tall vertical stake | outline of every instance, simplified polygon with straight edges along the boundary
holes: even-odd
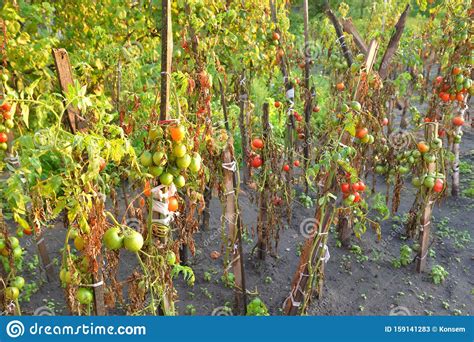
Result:
[[[173,47],[171,13],[171,7],[170,0],[162,0],[162,32],[161,30],[162,44],[161,69],[161,92],[160,115],[160,120],[166,120],[169,115],[170,93],[170,83],[171,73],[172,55]]]

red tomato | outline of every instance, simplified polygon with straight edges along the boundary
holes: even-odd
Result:
[[[452,71],[452,72],[453,75],[457,75],[461,73],[461,69],[458,67],[454,67]]]
[[[314,110],[312,111],[316,113],[320,111],[320,107],[318,106],[314,106],[312,110]]]
[[[359,181],[358,184],[358,191],[362,191],[361,192],[365,191],[366,187],[365,183],[363,181]]]
[[[464,97],[462,93],[460,92],[456,94],[456,100],[460,102],[462,102],[464,99]]]
[[[341,191],[346,194],[350,192],[350,184],[348,183],[342,183],[341,186]]]
[[[339,82],[341,83],[337,83],[336,87],[338,91],[343,91],[345,88],[345,86],[343,82]]]
[[[384,126],[387,126],[389,122],[388,118],[384,117],[386,118],[383,118],[381,123],[383,127]]]
[[[464,119],[460,116],[455,116],[452,120],[453,125],[456,126],[462,126],[464,123]]]
[[[294,164],[295,167],[299,167],[300,166],[300,162],[297,160],[295,160],[293,164]]]
[[[448,93],[442,92],[441,94],[440,92],[440,97],[442,101],[446,103],[447,102],[450,100],[450,94]]]
[[[257,138],[255,138],[254,140],[253,138],[252,144],[252,148],[257,149],[262,149],[264,145],[263,141],[261,139]]]
[[[255,168],[259,168],[261,165],[262,167],[263,161],[261,157],[257,155],[258,156],[253,157],[251,161],[251,166]]]
[[[290,170],[290,166],[287,164],[286,163],[283,167],[283,169],[285,172],[289,172]]]
[[[8,141],[8,137],[6,133],[2,132],[1,134],[0,132],[0,143],[6,143]]]
[[[444,187],[444,183],[442,179],[436,179],[435,183],[433,187],[433,191],[438,193],[442,191]]]
[[[274,105],[277,109],[278,108],[281,106],[281,103],[278,101],[275,101]]]
[[[360,139],[363,139],[368,133],[368,129],[364,127],[365,128],[361,128],[357,129],[356,133],[356,137]]]
[[[443,78],[442,76],[438,76],[438,78],[437,76],[435,81],[437,85],[438,83],[438,85],[442,83],[443,82]]]
[[[358,192],[354,192],[353,194],[355,197],[353,202],[356,203],[360,202],[361,198],[360,194]]]
[[[11,110],[11,105],[9,103],[5,102],[1,105],[0,106],[0,110],[3,111],[7,112]]]

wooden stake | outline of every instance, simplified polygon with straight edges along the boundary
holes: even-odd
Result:
[[[257,255],[260,260],[265,260],[267,252],[267,212],[268,194],[269,190],[266,178],[262,186],[262,190],[259,197],[259,208],[258,231]],[[269,171],[271,162],[268,158],[268,143],[267,145],[269,135],[268,134],[270,130],[269,117],[269,104],[265,102],[263,106],[262,125],[262,137],[264,142],[264,146],[262,150],[262,154],[264,161],[263,172]]]
[[[67,51],[64,49],[54,49],[53,47],[52,51],[53,59],[54,59],[59,81],[60,86],[63,94],[67,94],[69,90],[69,85],[74,85],[72,71]],[[78,109],[73,107],[74,106],[69,105],[67,109],[67,121],[72,133],[76,133],[77,128],[78,130],[79,113]]]
[[[426,266],[426,259],[428,251],[430,234],[433,200],[431,192],[427,197],[423,207],[421,208],[422,212],[420,222],[420,230],[419,239],[420,249],[416,258],[416,271],[419,273],[423,272]],[[438,136],[438,123],[428,124],[425,130],[425,140],[429,143]],[[431,173],[436,171],[436,162],[432,163],[429,163],[427,173]]]
[[[455,197],[459,196],[460,182],[460,171],[459,167],[460,163],[460,143],[453,142],[452,151],[454,155],[454,159],[452,167],[452,183],[451,196]],[[463,106],[460,112],[459,116],[463,118],[468,107],[467,104],[467,95],[461,105]],[[462,134],[462,126],[458,126],[460,127],[456,127],[455,132],[456,135]]]
[[[248,150],[249,139],[247,130],[246,119],[247,114],[246,111],[248,96],[247,91],[245,87],[245,75],[243,72],[239,80],[238,94],[239,98],[239,107],[240,111],[239,118],[239,125],[241,136],[241,140],[243,163],[242,171],[243,175],[243,180],[244,184],[248,184],[250,180],[250,169],[248,163]]]
[[[162,41],[161,47],[162,51],[161,60],[161,91],[160,116],[160,120],[165,120],[169,117],[170,97],[170,90],[171,68],[172,61],[173,41],[172,32],[171,9],[170,0],[162,0],[162,28],[161,33]]]
[[[372,69],[376,59],[377,51],[378,53],[379,43],[374,39],[370,42],[366,57],[365,64],[366,72],[369,73]]]
[[[403,33],[405,27],[406,21],[410,7],[408,4],[399,19],[395,27],[397,29],[393,35],[390,40],[382,60],[379,70],[379,75],[383,81],[388,75],[389,73],[389,66],[394,55],[398,47],[399,42]]]
[[[71,67],[67,51],[64,49],[53,49],[52,52],[56,67],[61,88],[64,94],[68,92],[68,86],[73,84],[72,68]],[[97,315],[104,315],[106,314],[104,301],[103,278],[100,266],[98,273],[93,273],[93,280],[94,284],[101,284],[93,288],[95,305],[95,311]],[[68,118],[69,124],[73,133],[76,133],[78,129],[83,128],[79,123],[79,114],[78,110],[70,106],[67,108],[68,114]],[[49,264],[49,257],[46,251],[46,246],[42,247],[41,244],[42,242],[40,237],[38,245],[40,254],[45,253],[42,257],[43,262]],[[101,257],[99,257],[98,262],[101,266]]]
[[[310,73],[311,57],[309,47],[309,30],[308,7],[308,0],[304,0],[304,26],[305,48],[305,74],[304,81],[306,97],[305,102],[304,112],[305,118],[305,127],[304,131],[305,137],[303,149],[304,161],[304,168],[305,172],[309,168],[310,162],[311,140],[310,136],[311,136],[310,124],[312,109],[312,104],[314,88],[310,90],[310,86],[309,82],[310,78]],[[305,193],[308,194],[309,190],[309,186],[308,181],[306,177],[304,177],[305,187]]]
[[[242,223],[239,211],[238,197],[237,190],[237,179],[236,175],[238,168],[236,163],[234,171],[224,168],[224,183],[226,191],[226,208],[225,219],[228,224],[228,232],[232,249],[231,259],[232,258],[231,264],[235,278],[235,306],[238,313],[246,314],[247,299],[246,292],[245,278],[243,254],[242,243]],[[228,114],[224,88],[221,80],[219,79],[221,102],[224,114],[225,125],[228,135],[228,139],[226,148],[223,154],[223,163],[230,166],[235,160],[233,145],[233,140],[228,121]]]
[[[344,31],[352,35],[355,43],[361,53],[365,54],[366,56],[369,50],[366,44],[360,35],[358,31],[352,22],[353,21],[349,18],[350,19],[342,19],[342,26]]]
[[[337,18],[330,8],[326,0],[326,13],[333,25],[335,29],[338,40],[340,46],[347,63],[349,67],[352,65],[353,61],[352,55],[350,50],[345,41],[344,35],[340,24]]]

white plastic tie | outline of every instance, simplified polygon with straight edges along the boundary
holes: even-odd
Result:
[[[295,96],[295,89],[293,88],[289,88],[291,89],[288,89],[286,93],[286,97],[289,99],[293,99]]]
[[[225,169],[232,172],[236,172],[237,168],[237,164],[235,160],[234,161],[227,163],[223,163],[222,166]]]

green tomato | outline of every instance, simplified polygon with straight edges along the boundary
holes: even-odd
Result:
[[[382,165],[377,165],[375,168],[375,172],[378,174],[384,174],[386,172],[386,168]]]
[[[399,167],[399,173],[403,175],[403,174],[407,174],[409,172],[409,168],[405,166],[401,165]]]
[[[112,250],[116,250],[120,249],[123,245],[123,242],[124,238],[121,234],[121,230],[118,227],[114,227],[107,230],[104,235],[103,238],[104,245],[109,249]]]
[[[356,111],[361,111],[362,108],[360,103],[357,101],[352,101],[351,104],[351,108]]]
[[[77,292],[76,297],[80,304],[86,305],[91,303],[93,300],[93,295],[92,291],[88,288],[79,288]]]
[[[415,177],[412,178],[412,183],[415,187],[419,187],[421,186],[421,182],[420,178],[415,176]]]
[[[185,155],[179,158],[177,158],[176,163],[179,169],[183,170],[188,168],[190,165],[192,161],[192,157],[188,154],[185,154]]]
[[[152,141],[154,141],[162,138],[163,136],[163,131],[161,127],[154,127],[150,129],[149,134],[149,139]]]
[[[168,251],[166,255],[166,260],[168,265],[170,266],[174,266],[176,263],[176,256],[174,252],[172,251]]]
[[[143,246],[144,242],[143,237],[139,232],[132,230],[128,232],[127,232],[124,238],[124,247],[128,250],[132,252],[138,252]]]
[[[13,287],[7,287],[5,290],[5,295],[6,299],[11,300],[13,301],[18,299],[19,295],[19,290],[17,287],[11,286]]]
[[[426,188],[431,189],[434,187],[435,182],[435,178],[431,176],[426,176],[424,179],[423,184]]]
[[[8,129],[12,129],[14,127],[14,123],[13,120],[9,119],[10,120],[6,120],[5,123],[5,127]]]
[[[159,180],[160,178],[160,183],[166,186],[168,186],[172,184],[174,178],[172,174],[167,172],[165,172],[161,174]]]
[[[201,158],[200,156],[195,154],[192,158],[191,162],[189,166],[190,171],[194,173],[198,173],[201,168]]]
[[[158,177],[163,173],[164,169],[162,166],[153,166],[149,168],[150,175],[151,173],[154,177]]]
[[[19,247],[19,241],[16,237],[10,236],[9,239],[10,244],[12,249]]]
[[[185,184],[186,183],[185,180],[184,176],[180,175],[174,179],[174,183],[177,188],[182,188]]]
[[[18,288],[20,290],[24,287],[25,283],[25,279],[24,278],[20,276],[16,276],[11,283],[11,286]]]
[[[176,144],[173,148],[173,155],[178,158],[180,158],[184,156],[186,154],[187,150],[185,145],[183,144]]]
[[[0,250],[3,250],[6,246],[6,242],[4,238],[0,238]]]
[[[143,166],[147,167],[151,166],[153,161],[152,156],[152,154],[148,151],[144,151],[140,158],[140,161]]]
[[[158,166],[162,166],[166,165],[167,161],[166,155],[163,152],[159,151],[158,151],[153,154],[153,163]]]
[[[429,163],[434,163],[436,160],[436,156],[432,154],[428,153],[426,153],[423,157],[424,160]]]
[[[431,148],[436,149],[438,149],[442,147],[442,140],[439,138],[435,138],[431,143]]]

